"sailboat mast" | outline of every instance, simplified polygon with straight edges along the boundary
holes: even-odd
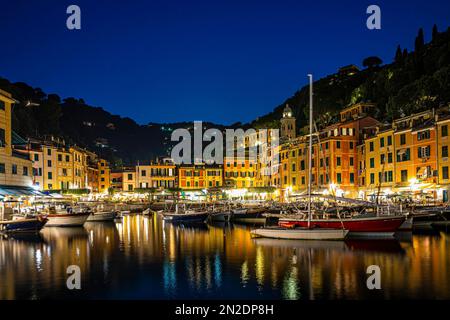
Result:
[[[309,168],[308,191],[308,228],[310,228],[311,222],[311,195],[312,173],[312,149],[313,151],[312,145],[313,123],[313,78],[312,74],[308,74],[309,79],[310,83],[309,90],[310,99],[309,104],[310,102],[309,115]]]

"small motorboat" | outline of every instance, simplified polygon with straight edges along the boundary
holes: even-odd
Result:
[[[117,217],[118,215],[116,211],[102,211],[98,212],[95,212],[91,213],[86,221],[89,222],[110,222],[114,221]]]
[[[349,230],[339,229],[313,228],[297,228],[291,229],[279,227],[266,227],[252,230],[251,231],[252,236],[260,237],[278,239],[303,240],[341,240],[345,239],[348,234]]]
[[[412,226],[413,230],[420,231],[429,231],[433,230],[433,224],[435,225],[439,223],[442,223],[442,221],[445,221],[441,215],[438,212],[430,210],[421,210],[423,211],[414,212],[412,215],[413,220],[412,222]]]
[[[206,210],[202,211],[198,210],[187,210],[185,203],[180,208],[179,204],[175,204],[175,211],[163,211],[159,212],[163,217],[163,221],[178,222],[206,222],[210,213]]]
[[[210,214],[210,220],[214,222],[229,222],[231,217],[231,212],[225,211],[223,212],[214,212]]]
[[[232,222],[242,223],[255,224],[264,224],[266,221],[265,210],[263,209],[248,209],[250,210],[245,209],[243,210],[240,209],[236,210],[232,210],[231,219]]]
[[[204,222],[207,220],[209,213],[208,211],[201,211],[201,212],[186,210],[188,211],[180,212],[181,213],[173,212],[164,212],[162,213],[163,217],[163,220],[167,221],[176,222]]]
[[[32,232],[36,233],[40,231],[44,227],[48,220],[45,216],[39,215],[35,217],[19,217],[21,218],[16,217],[12,220],[6,221],[0,221],[0,233],[28,233]]]

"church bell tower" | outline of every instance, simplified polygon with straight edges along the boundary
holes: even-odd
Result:
[[[289,106],[287,103],[284,109],[282,117],[280,121],[281,123],[281,138],[284,139],[291,140],[289,139],[294,139],[296,136],[296,119],[293,115],[292,110]]]

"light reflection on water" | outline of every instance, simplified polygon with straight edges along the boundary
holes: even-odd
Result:
[[[407,241],[355,241],[337,242],[295,241],[260,239],[251,239],[248,228],[244,226],[216,225],[212,226],[200,225],[187,226],[164,223],[156,217],[126,216],[120,224],[89,223],[83,228],[45,228],[39,236],[22,236],[14,238],[0,238],[0,299],[42,299],[46,298],[65,299],[75,298],[82,299],[108,298],[121,299],[170,299],[174,298],[203,299],[221,299],[225,298],[246,299],[351,299],[380,298],[427,298],[450,299],[450,236],[444,232],[433,235],[415,235]],[[380,265],[382,273],[382,290],[372,292],[366,288],[366,268],[371,264]],[[82,272],[82,291],[69,291],[65,286],[67,277],[66,268],[73,264],[78,265]]]

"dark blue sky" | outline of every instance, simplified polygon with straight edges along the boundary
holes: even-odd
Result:
[[[88,104],[99,106],[113,113],[131,117],[140,123],[202,120],[226,124],[238,121],[248,121],[269,112],[307,82],[306,73],[313,72],[316,78],[335,72],[339,66],[350,64],[361,65],[361,60],[370,55],[379,55],[386,63],[392,60],[398,43],[411,50],[419,27],[423,27],[428,41],[435,22],[441,31],[450,25],[450,0],[429,0],[363,1],[350,0],[332,1],[281,1],[245,0],[173,1],[131,0],[127,1],[99,0],[82,1],[78,0],[1,1],[0,6],[0,75],[14,81],[22,81],[41,88],[48,93],[56,93],[63,97],[72,96],[85,99]],[[69,31],[66,27],[66,7],[71,4],[80,5],[82,12],[82,31]],[[371,4],[378,4],[382,11],[382,31],[371,31],[366,28],[366,7]]]

